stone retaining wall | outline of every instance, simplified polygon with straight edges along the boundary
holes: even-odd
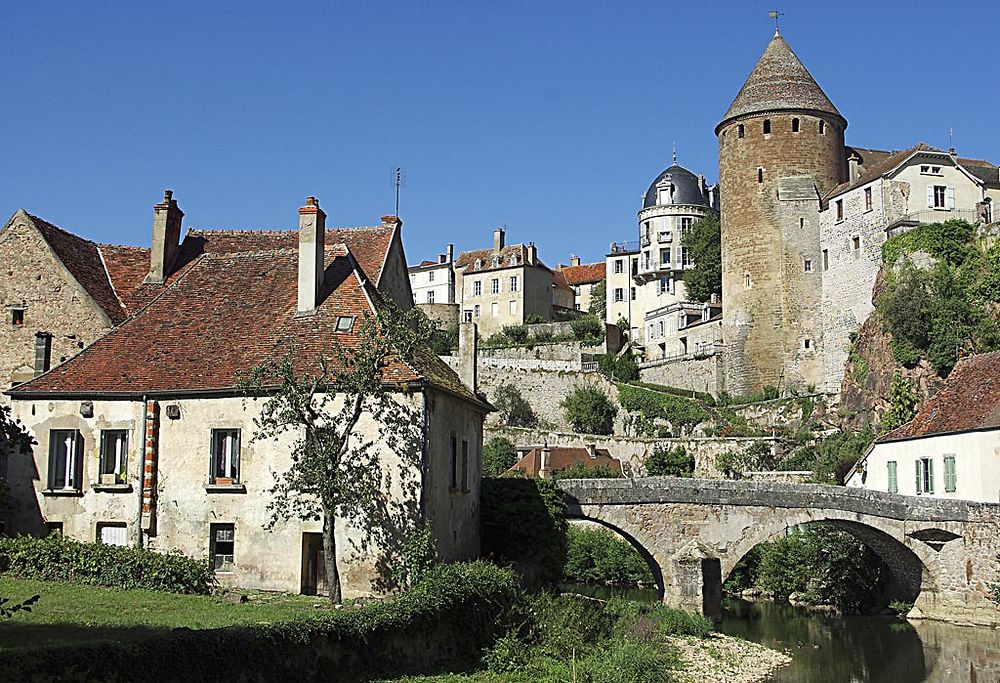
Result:
[[[679,358],[645,362],[640,365],[640,381],[701,392],[716,396],[725,389],[724,357],[720,351],[706,357],[690,355]]]

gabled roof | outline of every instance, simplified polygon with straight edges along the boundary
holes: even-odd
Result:
[[[556,271],[561,273],[570,286],[595,283],[605,280],[606,263],[604,262],[590,264],[584,264],[577,266],[566,266],[561,268]]]
[[[105,312],[113,324],[119,324],[126,316],[126,312],[113,287],[101,256],[101,250],[96,243],[77,236],[26,212],[24,214],[38,231],[60,261],[100,308]]]
[[[913,420],[880,438],[877,443],[898,441],[929,436],[982,429],[1000,428],[1000,351],[968,357],[959,361],[940,390],[921,409]]]
[[[498,266],[493,267],[493,256],[496,252],[492,248],[473,250],[461,252],[455,262],[455,269],[466,269],[472,272],[482,272],[502,268],[527,265],[528,247],[523,244],[505,245],[499,253],[500,259]],[[542,262],[536,259],[535,266],[548,269]],[[476,270],[475,265],[477,260],[481,261],[481,267]],[[516,257],[516,264],[510,260],[512,256]]]
[[[552,472],[562,471],[579,463],[583,464],[586,469],[594,469],[599,466],[604,466],[618,472],[622,472],[622,465],[621,461],[612,457],[607,449],[595,449],[595,455],[591,457],[587,448],[577,447],[550,447],[549,452],[549,467]],[[513,473],[519,472],[531,476],[537,475],[541,465],[541,458],[542,448],[536,447],[528,451],[508,472]]]
[[[360,319],[381,303],[381,296],[359,267],[345,242],[326,247],[325,288],[315,314],[297,317],[298,252],[294,248],[257,251],[211,251],[197,257],[144,308],[75,357],[35,379],[11,389],[11,396],[57,395],[100,396],[182,395],[235,390],[238,371],[254,368],[266,360],[294,350],[298,372],[316,372],[320,355],[330,357],[335,344],[357,345]],[[478,404],[487,405],[464,386],[455,373],[428,349],[419,349],[411,361],[393,360],[384,371],[383,380],[390,383],[426,382]],[[352,333],[335,332],[339,316],[355,317]]]
[[[732,119],[749,114],[780,110],[808,110],[829,113],[840,119],[846,127],[846,121],[777,31],[715,130],[717,135],[723,125]]]

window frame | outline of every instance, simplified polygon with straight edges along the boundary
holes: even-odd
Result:
[[[491,294],[495,295],[500,293],[501,288],[500,285],[500,278],[491,278]]]
[[[613,293],[614,297],[614,302],[619,303],[624,301],[624,292],[623,288],[615,288]]]
[[[242,484],[241,471],[241,442],[242,436],[240,428],[231,427],[229,428],[212,428],[211,433],[209,483],[214,486],[237,486]],[[226,472],[226,470],[219,470],[218,458],[222,455],[217,449],[224,446],[225,441],[219,442],[218,437],[225,438],[225,434],[234,434],[234,439],[231,448],[231,452],[227,454],[228,458],[228,474],[218,475],[218,471]]]
[[[943,456],[944,466],[944,489],[946,493],[955,493],[957,489],[956,457],[954,454],[947,454]]]
[[[209,557],[214,573],[233,573],[235,566],[235,523],[210,523]],[[219,552],[219,543],[230,545],[230,553]],[[225,539],[219,539],[223,532],[231,532],[231,538]],[[228,558],[228,564],[224,558],[220,567],[219,557]]]
[[[80,429],[50,429],[49,434],[48,478],[48,490],[55,491],[78,492],[82,491],[84,441]],[[68,452],[61,456],[57,453],[57,449],[66,442],[67,437],[72,438],[72,453]],[[61,474],[63,481],[62,486],[57,487],[57,474]],[[62,457],[61,463],[56,461],[58,457]]]
[[[934,495],[934,489],[933,458],[927,457],[915,459],[915,473],[916,495]]]
[[[889,493],[898,493],[898,465],[897,461],[887,461],[887,489]]]
[[[864,189],[864,201],[865,211],[871,211],[873,208],[872,188],[868,187]]]
[[[427,299],[426,303],[429,304],[434,304],[435,302],[435,294],[434,290],[431,290],[427,292],[426,300]]]
[[[129,449],[129,429],[100,429],[99,458],[99,474],[101,478],[110,474],[115,476],[115,484],[123,484],[127,482],[128,455]],[[119,453],[117,449],[113,455],[115,460],[115,467],[110,469],[107,467],[109,458],[108,448],[110,435],[121,435],[123,441],[122,452]]]
[[[518,280],[518,276],[514,275],[515,276],[510,276],[509,281],[509,292],[515,292],[519,291],[518,289],[519,285]]]
[[[456,491],[458,482],[458,440],[455,433],[451,433],[450,438],[449,463],[449,491]]]
[[[619,259],[614,260],[613,272],[616,274],[624,273],[624,259]]]

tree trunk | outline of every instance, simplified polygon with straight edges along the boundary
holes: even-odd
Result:
[[[324,559],[329,597],[332,604],[339,604],[343,601],[336,554],[335,519],[333,513],[324,509],[323,514],[323,537]]]

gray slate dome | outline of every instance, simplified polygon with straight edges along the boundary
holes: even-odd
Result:
[[[673,188],[672,201],[664,203],[691,205],[709,207],[710,203],[707,190],[697,176],[688,170],[675,163],[655,178],[646,192],[643,199],[643,208],[648,208],[661,204],[657,200],[657,185],[668,179]]]

